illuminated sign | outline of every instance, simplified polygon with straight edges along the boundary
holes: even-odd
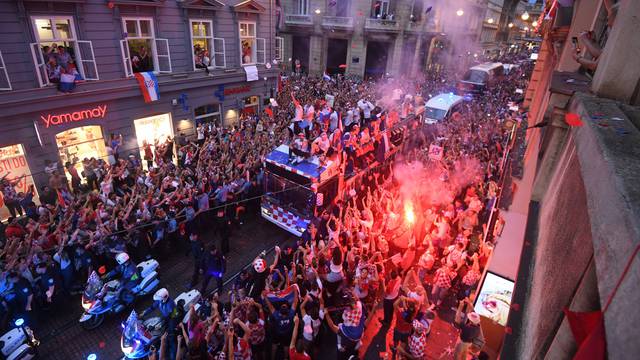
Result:
[[[245,85],[238,87],[234,88],[224,89],[224,95],[230,95],[234,94],[250,92],[251,90],[251,86],[249,85]]]
[[[81,110],[76,112],[55,114],[41,115],[40,117],[44,123],[46,128],[48,128],[52,125],[60,125],[66,123],[73,122],[90,119],[104,118],[106,114],[107,109],[107,105],[99,105],[92,109]]]

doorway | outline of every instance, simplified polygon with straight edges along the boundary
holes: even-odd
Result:
[[[291,63],[293,72],[296,72],[295,60],[299,60],[300,64],[300,71],[304,73],[308,73],[309,62],[310,44],[310,36],[292,36],[292,56]]]
[[[55,137],[60,159],[63,165],[69,162],[75,167],[81,177],[86,181],[86,178],[83,173],[83,166],[82,162],[85,158],[89,159],[93,158],[106,160],[107,153],[101,127],[97,125],[91,125],[71,129],[58,133]],[[67,179],[71,179],[71,177],[65,166],[65,172]]]
[[[348,40],[344,39],[333,39],[329,38],[327,46],[327,56],[327,70],[328,74],[332,75],[337,74],[344,74],[346,69],[347,58],[348,48]]]
[[[170,113],[167,113],[134,120],[134,125],[136,133],[137,143],[140,153],[140,158],[144,160],[144,147],[145,143],[150,144],[153,153],[155,154],[155,147],[156,143],[161,144],[165,142],[169,138],[173,139],[173,125]],[[147,169],[147,162],[143,161],[143,167]]]
[[[368,41],[367,45],[365,67],[365,78],[379,78],[385,75],[388,58],[388,55],[390,43],[378,41]]]

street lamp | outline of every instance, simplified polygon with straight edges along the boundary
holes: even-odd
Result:
[[[538,26],[538,22],[537,21],[533,21],[532,23],[532,27],[534,27],[534,28]]]
[[[489,18],[487,21],[487,23],[492,24],[494,23],[494,19],[493,18]]]
[[[530,15],[529,16],[528,12],[525,11],[521,16],[521,19],[525,21],[527,21],[529,19]]]
[[[460,9],[456,11],[457,16],[462,16],[464,13],[465,12],[461,9]]]
[[[514,24],[513,23],[509,23],[508,26],[509,28],[513,28]]]
[[[526,32],[530,31],[529,30],[529,27],[526,26],[522,29]]]
[[[320,9],[315,9],[314,13],[318,15],[322,12],[321,11]]]

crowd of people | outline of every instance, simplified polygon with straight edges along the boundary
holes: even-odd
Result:
[[[93,272],[116,268],[116,256],[125,253],[132,263],[176,250],[190,253],[194,259],[193,287],[198,287],[206,295],[210,281],[216,277],[218,289],[202,309],[164,338],[156,358],[179,359],[235,358],[244,359],[318,359],[321,343],[333,337],[337,359],[349,359],[363,354],[362,335],[381,305],[383,326],[393,327],[394,339],[390,352],[407,359],[423,359],[429,350],[425,345],[432,323],[447,302],[458,304],[457,322],[461,330],[455,356],[458,360],[478,355],[483,344],[478,315],[472,311],[471,298],[493,246],[483,241],[489,210],[496,196],[501,152],[507,131],[504,125],[520,115],[509,111],[507,103],[517,101],[515,88],[525,89],[529,67],[525,65],[508,75],[494,90],[477,95],[447,122],[424,127],[420,119],[426,97],[454,88],[455,76],[441,72],[416,79],[361,80],[343,75],[330,79],[295,76],[285,79],[278,95],[263,114],[243,116],[235,127],[226,128],[214,123],[198,123],[194,137],[179,136],[143,146],[143,159],[118,148],[122,140],[114,136],[107,159],[83,159],[81,175],[68,163],[69,180],[60,166],[49,165],[50,183],[39,191],[40,205],[33,202],[33,192],[16,193],[10,179],[3,178],[0,190],[13,215],[2,228],[2,273],[0,277],[2,328],[18,316],[34,324],[34,312],[46,311],[72,296]],[[344,162],[349,175],[368,169],[344,199],[338,200],[313,220],[298,242],[277,250],[270,265],[263,254],[237,278],[230,296],[221,291],[231,232],[250,214],[258,214],[256,200],[262,192],[264,157],[282,142],[290,145],[292,164],[311,156]],[[410,131],[394,162],[384,161],[385,131],[403,122]],[[444,148],[444,158],[435,162],[426,151],[432,143]],[[200,236],[212,223],[220,243]],[[406,184],[407,174],[416,181]]]

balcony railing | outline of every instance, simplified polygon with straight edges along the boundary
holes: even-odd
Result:
[[[306,25],[308,26],[313,25],[313,20],[311,15],[291,14],[286,14],[285,17],[285,24],[290,25]]]
[[[349,29],[353,28],[353,17],[327,16],[324,16],[322,20],[322,25],[326,27],[330,27],[339,28]]]
[[[390,31],[399,31],[399,23],[395,20],[391,20],[372,18],[367,18],[365,24],[365,30]]]

